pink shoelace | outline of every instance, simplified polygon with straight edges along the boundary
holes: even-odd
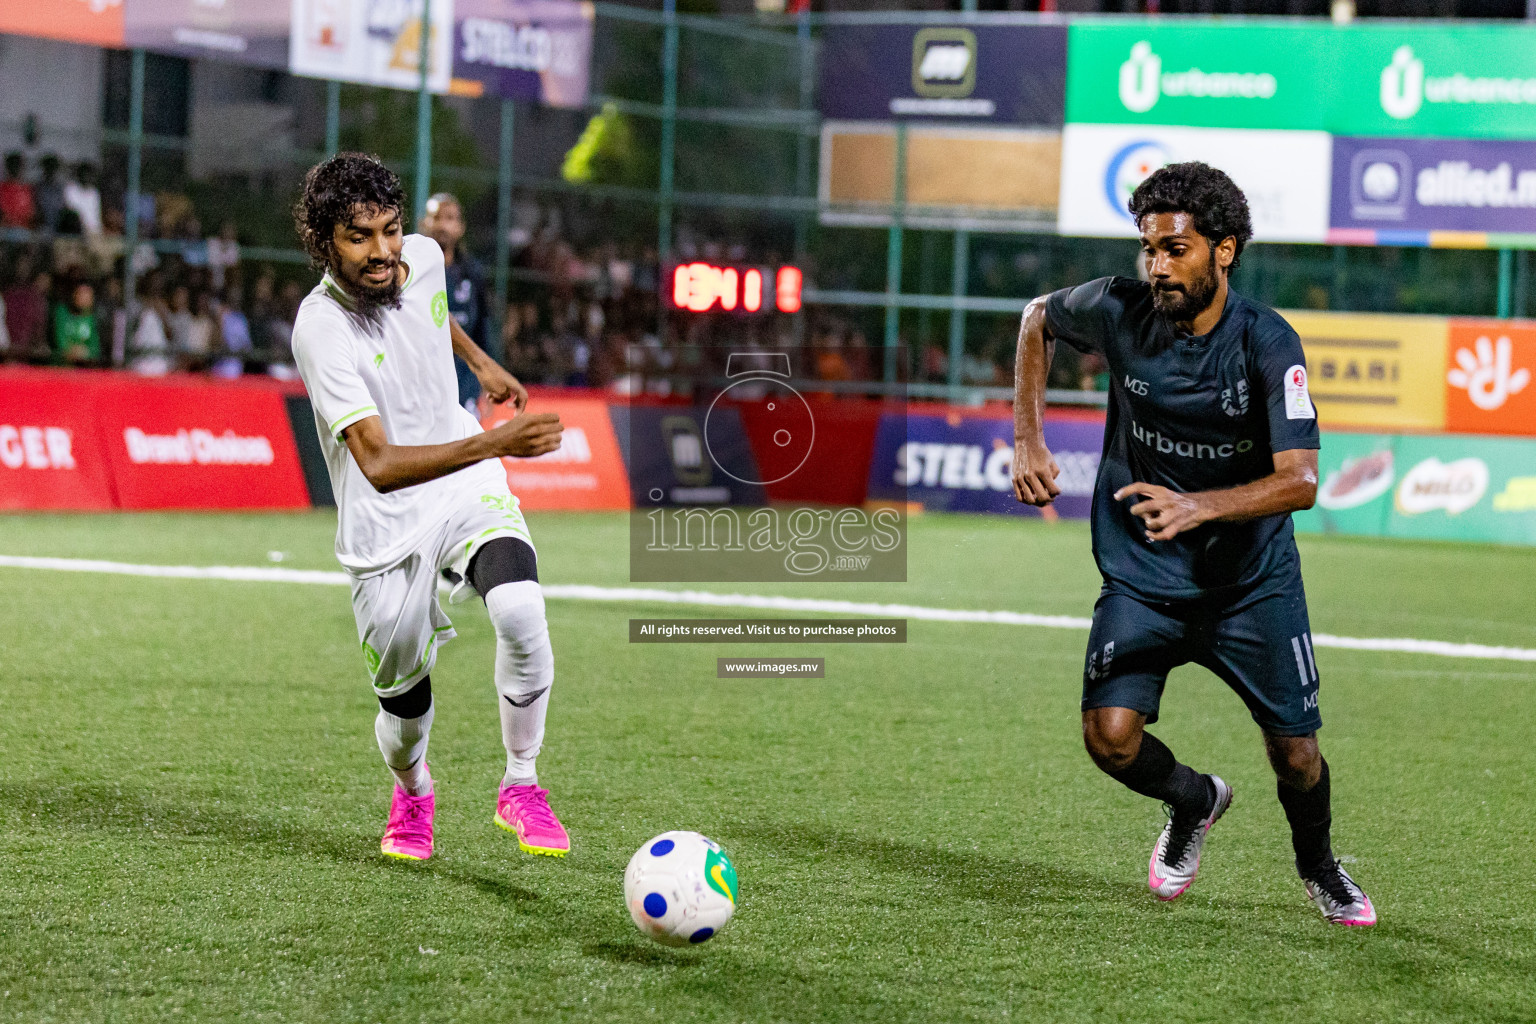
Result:
[[[430,837],[430,828],[428,806],[429,797],[411,797],[407,795],[403,805],[403,812],[396,823],[394,830],[398,838],[427,842]]]
[[[508,792],[517,812],[530,827],[553,831],[559,828],[559,823],[547,801],[548,790],[531,785],[509,787]]]

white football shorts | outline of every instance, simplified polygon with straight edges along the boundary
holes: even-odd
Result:
[[[381,573],[352,580],[352,600],[362,651],[377,696],[390,697],[404,693],[432,670],[439,647],[457,634],[439,602],[438,585],[442,569],[452,569],[461,579],[450,596],[450,603],[458,603],[476,595],[465,577],[469,562],[484,544],[499,537],[514,537],[532,545],[531,537],[517,500],[504,486],[478,495],[471,491],[421,547],[399,563]]]

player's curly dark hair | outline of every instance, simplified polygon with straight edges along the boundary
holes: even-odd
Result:
[[[338,154],[314,166],[306,173],[302,194],[293,211],[297,234],[316,269],[326,270],[333,252],[334,226],[349,221],[357,207],[372,211],[395,209],[404,213],[406,197],[400,178],[375,156],[351,152]]]
[[[1129,202],[1129,210],[1139,228],[1143,218],[1150,214],[1183,212],[1191,215],[1196,229],[1214,247],[1229,236],[1235,239],[1235,253],[1229,271],[1238,267],[1242,251],[1253,233],[1249,207],[1244,193],[1225,172],[1197,160],[1167,165],[1152,173],[1135,190]]]

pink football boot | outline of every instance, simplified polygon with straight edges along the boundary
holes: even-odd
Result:
[[[569,836],[550,807],[547,799],[548,791],[533,784],[500,786],[494,822],[502,828],[517,835],[520,849],[525,853],[562,857],[570,850]]]
[[[385,856],[399,860],[423,861],[431,857],[433,850],[433,821],[435,810],[435,793],[413,798],[396,784],[394,791],[388,824],[381,842],[381,851]]]

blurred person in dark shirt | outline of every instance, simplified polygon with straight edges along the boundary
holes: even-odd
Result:
[[[421,225],[422,232],[433,238],[443,250],[449,312],[475,343],[483,349],[488,349],[488,307],[484,273],[480,264],[465,251],[463,244],[466,227],[462,206],[457,198],[449,193],[438,193],[429,198]],[[481,389],[478,380],[463,361],[455,357],[460,403],[474,416]]]
[[[213,375],[224,378],[238,377],[244,372],[246,360],[252,355],[253,345],[249,324],[243,308],[243,291],[237,283],[227,287],[220,305],[218,334],[222,354],[213,367]]]
[[[48,297],[52,286],[52,277],[47,271],[33,272],[33,262],[26,256],[18,258],[12,284],[4,293],[8,333],[11,339],[11,358],[27,361],[47,361],[50,352],[47,342]]]
[[[41,177],[34,191],[37,210],[38,228],[49,233],[59,229],[61,213],[66,209],[64,187],[59,178],[60,160],[56,154],[48,153],[43,156],[39,162]]]

